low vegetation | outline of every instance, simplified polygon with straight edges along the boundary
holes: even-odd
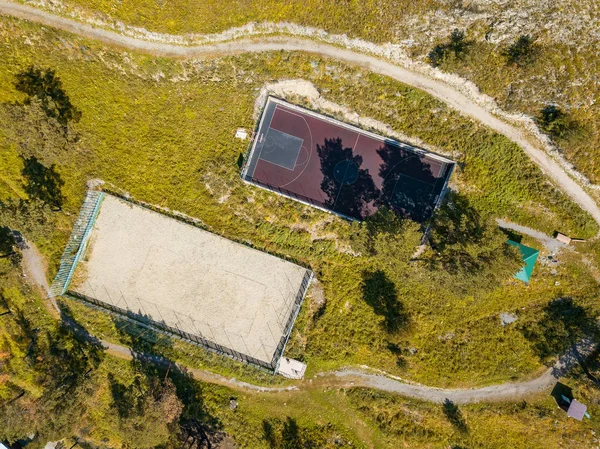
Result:
[[[5,260],[0,260],[0,321],[0,440],[34,439],[28,445],[33,448],[42,447],[49,441],[63,440],[65,446],[149,448],[181,446],[184,442],[191,447],[205,447],[208,440],[214,447],[234,441],[239,448],[285,448],[308,447],[331,448],[343,446],[381,448],[403,445],[428,448],[452,447],[513,448],[541,448],[567,445],[594,446],[599,429],[595,420],[569,420],[550,395],[533,396],[517,403],[464,405],[447,402],[443,404],[424,403],[366,389],[333,389],[320,384],[319,379],[297,391],[278,393],[256,393],[197,382],[173,365],[155,365],[150,360],[138,359],[125,361],[106,355],[80,325],[70,317],[61,324],[46,312],[47,308],[38,292],[21,283],[18,269]],[[591,416],[599,414],[597,380],[600,374],[597,360],[577,368],[562,382],[572,389],[573,396],[588,405]]]
[[[499,312],[516,311],[523,322],[536,322],[540,310],[551,301],[567,295],[595,316],[593,279],[575,258],[553,270],[540,264],[529,287],[512,280],[509,274],[518,268],[518,257],[503,244],[504,238],[492,220],[499,215],[550,232],[558,221],[573,234],[592,235],[598,230],[593,220],[553,187],[515,144],[461,116],[423,93],[386,78],[313,56],[278,52],[201,61],[176,62],[121,53],[59,33],[4,18],[0,32],[9,43],[1,50],[8,64],[3,66],[0,113],[3,175],[2,222],[32,239],[48,257],[50,276],[54,274],[89,179],[99,178],[139,199],[198,217],[212,231],[312,267],[320,280],[326,302],[306,302],[288,352],[307,362],[313,372],[350,364],[366,364],[432,385],[472,385],[474,376],[482,384],[518,378],[542,368],[534,343],[518,326],[500,326]],[[268,80],[300,77],[312,81],[328,98],[386,123],[453,157],[459,163],[451,194],[433,226],[433,249],[410,260],[423,232],[415,224],[398,221],[383,213],[360,226],[240,183],[237,161],[247,144],[234,140],[233,132],[239,125],[252,129],[255,94]],[[50,73],[72,106],[82,113],[78,121],[70,120],[66,131],[56,116],[46,114],[40,99],[26,97],[17,88],[20,73]],[[110,319],[92,331],[110,339],[127,339]],[[72,305],[76,318],[86,323],[95,314]],[[181,349],[174,358],[180,360],[194,358]],[[25,35],[39,43],[33,47],[22,44]],[[201,367],[212,363],[210,356],[197,362]],[[39,68],[34,62],[43,60],[46,66]]]
[[[550,184],[515,144],[459,115],[422,92],[365,71],[306,54],[281,52],[182,62],[125,53],[38,26],[4,18],[0,20],[1,49],[0,92],[0,220],[3,256],[19,252],[7,229],[18,229],[42,250],[53,276],[90,178],[101,178],[109,187],[131,193],[135,198],[196,216],[212,231],[312,267],[320,282],[311,289],[292,336],[287,353],[308,363],[310,373],[361,363],[434,386],[472,386],[519,379],[536,374],[577,339],[594,333],[598,313],[597,284],[577,253],[564,251],[556,263],[540,260],[529,287],[510,277],[520,265],[518,254],[503,243],[506,239],[493,220],[503,216],[551,233],[558,222],[570,233],[588,237],[597,233],[596,223]],[[199,383],[170,361],[205,368],[263,383],[284,381],[145,330],[64,298],[62,323],[48,313],[40,294],[23,282],[15,259],[0,257],[0,437],[12,441],[35,432],[33,447],[61,438],[94,446],[169,447],[233,439],[239,447],[389,447],[398,443],[421,447],[550,447],[593,443],[594,422],[569,422],[549,397],[535,397],[519,404],[486,405],[426,404],[362,389],[328,389],[316,376],[301,392],[255,393]],[[459,164],[450,193],[431,226],[431,248],[415,256],[423,229],[384,210],[361,224],[351,223],[241,183],[237,161],[248,145],[232,138],[238,125],[252,130],[254,99],[265,82],[291,78],[309,79],[329,99],[384,122],[454,158]],[[578,367],[570,381],[576,394],[597,414],[597,365]],[[140,353],[130,362],[106,356],[96,337],[126,343]],[[503,327],[498,315],[510,311],[518,320]],[[141,353],[161,354],[167,363],[157,365]],[[539,247],[540,243],[524,238],[523,243]],[[23,79],[37,88],[24,88]]]
[[[139,0],[117,3],[100,0],[63,0],[57,10],[68,16],[100,18],[109,23],[118,20],[132,26],[143,27],[152,32],[181,34],[190,33],[216,33],[254,21],[288,22],[320,28],[332,33],[340,33],[378,43],[392,42],[401,46],[411,56],[425,61],[431,53],[448,54],[449,37],[456,27],[472,45],[458,57],[435,58],[442,70],[459,75],[474,82],[480,90],[496,100],[503,109],[535,117],[546,104],[556,104],[579,124],[576,132],[555,142],[567,159],[594,183],[600,183],[600,160],[595,150],[599,147],[600,92],[592,74],[600,71],[596,50],[598,45],[593,4],[588,0],[577,2],[561,0],[551,4],[526,0],[503,4],[492,2],[485,3],[393,0],[378,0],[367,2],[330,2],[325,5],[317,0],[279,2],[261,1],[228,2],[177,0],[166,2]]]

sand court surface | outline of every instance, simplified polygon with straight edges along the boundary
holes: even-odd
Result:
[[[105,195],[92,231],[87,249],[76,268],[74,280],[69,290],[119,308],[127,310],[249,356],[267,364],[276,364],[312,274],[309,270],[279,258],[231,241],[193,226],[110,195]]]

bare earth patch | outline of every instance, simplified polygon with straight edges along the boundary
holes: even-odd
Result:
[[[129,310],[247,355],[267,363],[271,363],[293,309],[294,302],[298,294],[302,295],[302,281],[307,273],[306,269],[281,259],[250,248],[106,194],[92,232],[93,243],[76,270],[75,284],[70,290],[114,306]]]

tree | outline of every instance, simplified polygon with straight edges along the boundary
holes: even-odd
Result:
[[[512,65],[522,66],[533,61],[533,39],[528,35],[521,35],[516,42],[512,44],[506,49],[504,50],[503,54],[506,58],[507,64]]]
[[[96,369],[102,361],[104,353],[101,345],[74,331],[74,327],[41,317],[38,307],[31,307],[31,297],[16,288],[2,290],[2,297],[13,313],[3,321],[10,357],[2,365],[2,374],[23,393],[7,403],[0,404],[0,439],[16,440],[36,433],[38,441],[54,441],[72,435],[79,427],[93,393],[97,388],[98,375]]]
[[[570,297],[562,297],[553,300],[541,308],[535,311],[535,315],[525,316],[520,320],[518,327],[525,337],[532,342],[534,350],[543,361],[563,352],[585,337],[597,337],[599,333],[594,314],[587,308]]]
[[[12,231],[9,227],[5,226],[0,226],[0,257],[4,257],[8,258],[15,267],[21,262],[22,256],[18,249],[16,239]]]
[[[449,190],[443,205],[434,217],[429,238],[432,249],[427,259],[433,275],[437,276],[439,282],[444,282],[449,289],[471,290],[477,288],[492,288],[518,271],[522,264],[518,250],[506,244],[506,237],[491,218],[483,218],[478,211],[469,204],[467,198]]]
[[[28,95],[28,101],[34,98],[40,101],[42,108],[47,116],[55,118],[61,125],[66,126],[70,121],[77,122],[81,117],[81,113],[77,108],[72,105],[69,98],[62,87],[62,83],[56,75],[54,70],[50,69],[40,69],[31,65],[27,70],[16,75],[16,80],[15,85],[16,89]]]
[[[138,372],[131,385],[125,386],[117,382],[114,377],[109,376],[113,398],[113,403],[117,410],[118,416],[117,432],[130,447],[141,448],[150,448],[166,443],[174,430],[183,409],[183,406],[177,395],[176,387],[168,377],[161,381],[156,377],[148,378]]]
[[[350,239],[352,248],[364,256],[376,256],[380,259],[402,263],[408,262],[421,238],[421,232],[419,224],[407,219],[402,219],[394,212],[382,206],[376,213],[368,217],[362,222],[353,224],[354,231]]]
[[[560,138],[565,136],[568,130],[572,125],[565,113],[556,105],[550,104],[541,109],[536,121],[542,130],[554,138]]]
[[[455,57],[460,57],[466,50],[471,42],[465,41],[465,32],[454,28],[449,37],[448,42],[436,45],[428,54],[428,58],[432,66],[437,67],[451,55]]]

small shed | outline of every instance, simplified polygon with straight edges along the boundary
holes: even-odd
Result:
[[[567,245],[568,245],[571,243],[572,239],[569,237],[563,234],[558,232],[555,237],[558,241]]]
[[[534,267],[539,255],[539,250],[526,246],[512,240],[508,240],[507,243],[512,246],[518,247],[522,255],[522,259],[525,265],[519,272],[514,275],[514,278],[518,279],[524,282],[528,283],[532,274]]]
[[[567,411],[567,416],[568,416],[581,421],[586,414],[587,406],[574,399],[570,403],[569,407]]]
[[[238,128],[236,131],[235,137],[242,140],[246,140],[248,136],[248,135],[247,131],[243,128]]]
[[[292,359],[285,357],[280,358],[279,366],[277,372],[283,376],[288,378],[295,379],[302,379],[305,373],[307,365],[297,360]]]

